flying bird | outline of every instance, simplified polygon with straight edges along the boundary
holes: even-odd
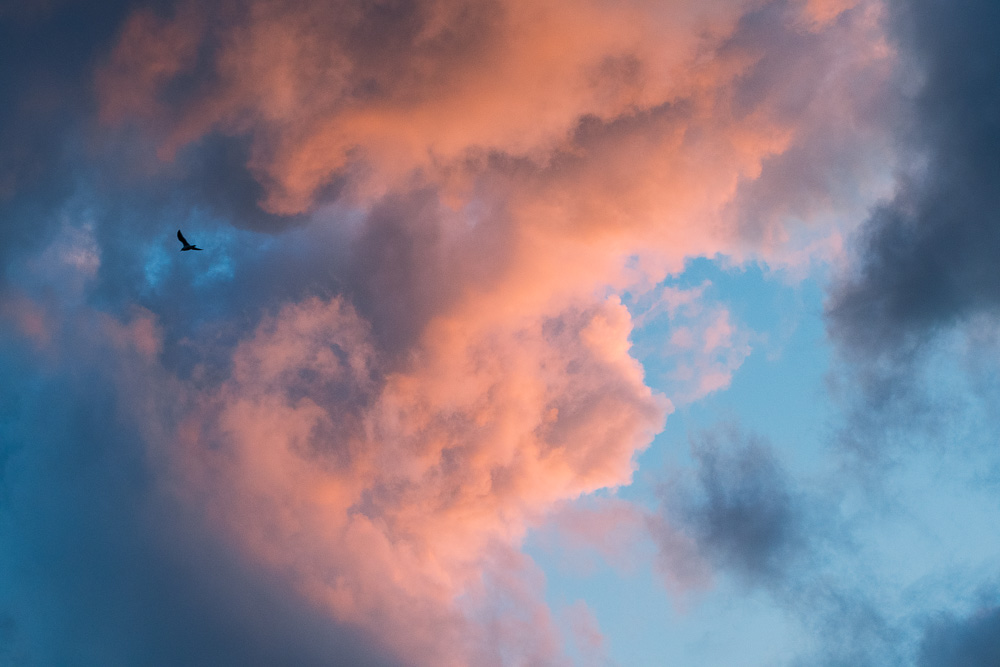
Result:
[[[194,245],[189,243],[179,229],[177,232],[177,237],[183,245],[184,247],[181,248],[181,251],[194,250],[203,250]]]

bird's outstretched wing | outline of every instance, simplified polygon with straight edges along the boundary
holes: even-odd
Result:
[[[180,230],[178,230],[177,233],[177,237],[181,243],[185,245],[183,246],[188,246],[189,244],[185,238],[182,234]]]

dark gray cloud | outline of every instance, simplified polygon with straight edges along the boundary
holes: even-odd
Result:
[[[910,664],[910,646],[905,628],[878,597],[874,586],[853,581],[849,576],[831,577],[830,573],[817,570],[806,573],[784,601],[786,607],[808,630],[815,647],[804,652],[790,663],[798,667],[814,666],[831,667],[877,667],[902,666]],[[866,567],[861,563],[854,573],[861,573]]]
[[[683,497],[673,501],[682,524],[695,539],[699,550],[719,568],[734,574],[748,584],[772,585],[784,580],[808,552],[813,535],[806,498],[799,493],[769,446],[760,438],[730,428],[705,433],[691,445],[697,467],[696,474],[697,484]]]
[[[694,466],[688,479],[679,474],[665,493],[663,512],[650,526],[653,540],[661,547],[661,567],[681,579],[693,561],[678,557],[678,530],[693,539],[696,552],[710,563],[717,575],[728,576],[747,589],[764,593],[806,632],[809,641],[788,664],[832,667],[904,665],[918,664],[924,667],[1000,664],[1000,643],[995,639],[1000,625],[1000,614],[991,604],[966,618],[945,614],[933,615],[926,602],[894,584],[881,568],[863,536],[880,526],[892,531],[912,510],[893,505],[891,490],[871,487],[879,483],[894,488],[887,467],[878,466],[866,477],[861,467],[818,478],[810,485],[784,468],[778,452],[763,438],[725,424],[692,439]],[[950,413],[911,426],[932,433],[939,432],[943,440],[960,449],[954,430],[970,423],[960,406],[952,406]],[[863,507],[845,511],[845,498],[864,498]],[[897,425],[895,433],[883,434],[883,438],[903,438],[909,432]],[[866,424],[874,430],[883,427],[879,421]],[[954,599],[967,600],[966,592],[957,592]]]
[[[672,555],[676,558],[678,540],[676,531],[656,529],[660,526],[675,526],[694,539],[698,553],[710,562],[717,573],[734,577],[742,587],[765,593],[805,629],[812,641],[790,664],[835,666],[904,665],[908,647],[907,638],[899,622],[887,615],[885,605],[875,596],[869,566],[857,559],[849,520],[842,515],[828,486],[807,487],[784,467],[776,450],[764,439],[730,424],[703,433],[692,441],[695,484],[675,483],[666,495],[662,521],[651,525],[653,538],[660,544],[664,570],[690,567],[690,561],[668,562]]]
[[[960,665],[964,667],[994,667],[1000,664],[1000,608],[993,607],[984,609],[964,618],[944,614],[927,625],[920,647],[918,665],[922,667],[952,667]]]
[[[951,457],[979,446],[992,424],[984,421],[968,429],[979,411],[996,412],[996,391],[968,385],[995,354],[976,332],[994,328],[1000,305],[1000,188],[1000,92],[995,81],[1000,62],[1000,5],[984,0],[962,0],[952,3],[918,0],[889,3],[888,21],[900,56],[896,82],[905,101],[896,114],[897,151],[902,157],[896,195],[873,210],[854,240],[852,266],[832,286],[826,305],[827,329],[845,363],[833,366],[830,377],[831,396],[845,410],[834,436],[848,474],[864,483],[872,499],[883,496],[885,470],[904,464],[914,450],[938,451]],[[970,365],[961,355],[981,357]]]
[[[52,7],[39,6],[29,12],[32,3],[16,3],[19,7],[0,5],[0,99],[6,100],[0,107],[0,264],[17,251],[44,246],[59,204],[72,193],[75,174],[73,155],[81,150],[83,121],[95,106],[90,88],[89,71],[127,11],[126,3],[118,0],[94,6],[73,2],[57,11]]]
[[[981,312],[996,312],[1000,302],[1000,187],[1000,88],[996,84],[996,73],[1000,68],[1000,5],[990,0],[966,0],[944,3],[933,0],[891,3],[892,19],[907,77],[920,82],[908,121],[901,121],[901,140],[910,147],[913,166],[908,168],[895,199],[877,208],[864,226],[858,242],[858,264],[855,273],[834,288],[828,307],[830,331],[850,354],[904,356],[921,346],[934,333]]]

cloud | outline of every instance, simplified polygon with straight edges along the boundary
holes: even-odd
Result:
[[[246,664],[395,664],[390,654],[357,629],[332,622],[326,613],[300,598],[287,596],[287,574],[261,567],[220,538],[195,509],[177,502],[162,464],[164,455],[153,436],[164,426],[157,408],[176,413],[186,406],[162,403],[163,397],[179,387],[155,365],[156,349],[150,347],[150,319],[141,315],[127,324],[97,314],[82,312],[47,342],[47,356],[4,331],[3,374],[19,386],[16,395],[5,397],[2,419],[0,561],[5,572],[17,573],[0,583],[6,658],[26,660],[26,664],[214,664],[236,660]]]
[[[215,549],[234,548],[241,559],[275,576],[269,612],[328,614],[331,627],[378,633],[389,654],[411,656],[416,662],[446,664],[498,655],[554,656],[547,609],[532,597],[539,587],[519,583],[529,570],[512,549],[533,519],[559,500],[630,481],[634,456],[662,426],[666,402],[643,385],[641,368],[628,354],[629,312],[615,300],[573,309],[547,320],[517,323],[513,331],[494,321],[443,324],[420,349],[423,360],[401,369],[374,347],[370,327],[344,300],[311,298],[267,316],[235,349],[221,383],[195,368],[183,379],[159,364],[163,341],[153,315],[145,311],[128,322],[68,301],[44,315],[18,308],[10,316],[22,332],[22,320],[56,323],[31,341],[50,357],[57,379],[78,364],[86,382],[108,388],[93,397],[102,410],[80,403],[54,429],[76,432],[81,450],[110,438],[134,458],[141,479],[123,487],[103,479],[118,448],[101,457],[98,478],[82,477],[71,491],[143,509],[147,493],[164,493],[153,509],[179,516],[179,555],[196,561],[178,574],[197,584],[203,568],[216,568]],[[31,449],[33,411],[14,407],[7,474],[24,496],[13,508],[28,525],[39,517],[25,513],[42,486],[22,466],[46,465]],[[106,518],[138,545],[135,566],[173,568],[172,549],[162,555],[139,528],[154,518],[110,513]],[[136,639],[138,656],[154,651],[160,636]],[[223,635],[207,637],[221,655],[236,654]],[[95,567],[85,559],[66,573],[72,582]],[[102,553],[118,542],[95,531],[94,548]],[[133,592],[109,586],[109,599],[129,603]],[[54,533],[50,539],[60,547],[75,534]],[[469,626],[470,618],[496,618],[482,627]],[[89,265],[70,262],[67,270],[88,273]],[[522,628],[515,619],[537,606]],[[75,518],[60,502],[53,513]],[[306,644],[318,656],[333,648]],[[56,448],[52,456],[69,456],[68,447]],[[41,558],[39,577],[52,576]],[[238,623],[233,636],[251,629]],[[79,386],[59,387],[70,396]]]
[[[800,565],[810,549],[815,538],[807,497],[796,489],[770,448],[757,437],[730,429],[719,432],[708,432],[691,447],[697,466],[697,486],[687,495],[672,501],[685,532],[694,538],[699,551],[719,568],[732,573],[748,584],[776,584]]]
[[[4,415],[4,487],[14,498],[4,525],[5,565],[38,564],[0,599],[29,655],[57,663],[78,643],[91,663],[184,661],[200,652],[224,662],[254,652],[271,660],[477,664],[559,660],[554,624],[541,596],[542,577],[518,550],[526,531],[567,500],[631,482],[636,457],[662,428],[672,403],[651,388],[631,351],[632,316],[616,294],[630,286],[656,284],[696,255],[781,256],[808,216],[831,205],[827,185],[864,177],[848,159],[873,147],[836,138],[878,128],[885,119],[857,109],[876,97],[887,63],[872,2],[848,8],[792,2],[631,3],[395,2],[256,0],[208,5],[184,1],[131,8],[100,47],[87,43],[96,107],[76,110],[68,133],[83,146],[38,168],[64,188],[15,186],[17,230],[46,229],[43,240],[5,255],[4,373],[33,391]],[[734,460],[706,452],[701,483],[708,496],[687,515],[706,554],[751,578],[773,577],[777,561],[802,553],[799,513],[774,461],[751,446]],[[705,321],[705,355],[740,343],[723,311]],[[801,96],[792,94],[803,78],[794,55],[809,52],[827,79]],[[179,260],[173,233],[180,223],[210,251]],[[688,558],[691,543],[665,524],[658,536],[663,553]],[[784,210],[781,192],[802,190],[792,173],[813,157],[812,186]],[[156,628],[121,610],[150,609],[162,597]],[[704,392],[724,384],[699,367]],[[742,487],[731,467],[745,464],[753,475]],[[87,547],[73,563],[59,560],[81,543]],[[746,509],[750,528],[728,537]],[[32,602],[32,581],[49,592]],[[73,625],[81,607],[91,625]],[[681,582],[702,576],[695,564]]]
[[[274,214],[308,211],[326,184],[346,179],[337,192],[367,201],[421,177],[443,185],[451,198],[511,197],[531,219],[564,219],[581,231],[605,226],[600,219],[630,220],[618,229],[656,249],[675,246],[674,261],[684,252],[699,252],[689,224],[682,234],[668,232],[682,219],[713,219],[735,194],[740,208],[767,200],[752,188],[766,187],[773,202],[798,196],[802,212],[824,207],[829,195],[823,165],[853,184],[849,159],[872,149],[858,142],[859,130],[876,129],[881,121],[870,110],[889,61],[871,11],[854,8],[821,31],[800,31],[795,3],[774,2],[746,14],[740,4],[723,2],[659,11],[642,2],[613,8],[599,3],[554,3],[542,8],[510,3],[466,3],[458,1],[371,6],[346,2],[332,17],[308,3],[256,2],[223,11],[183,3],[170,15],[144,11],[132,16],[98,75],[102,117],[109,123],[131,120],[155,131],[164,158],[217,133],[247,138],[250,170],[263,188],[262,205]],[[814,145],[810,188],[771,171],[768,161]],[[769,204],[741,225],[775,251],[780,244],[780,214]],[[819,90],[791,85],[814,70],[830,72]],[[711,253],[730,236],[707,234]],[[367,43],[372,34],[380,34],[377,54]]]
[[[707,281],[695,288],[685,289],[663,285],[640,295],[634,300],[634,308],[639,311],[637,318],[637,353],[658,386],[663,386],[677,404],[695,402],[711,393],[728,387],[734,374],[751,352],[751,332],[733,319],[727,307],[710,301],[703,293],[712,285]]]
[[[849,257],[830,289],[825,309],[826,328],[841,357],[831,374],[832,395],[844,411],[843,425],[835,436],[852,473],[866,480],[870,491],[878,492],[885,467],[900,464],[916,450],[937,451],[960,446],[969,452],[980,439],[967,433],[965,425],[996,409],[996,395],[978,368],[991,368],[991,343],[978,332],[998,314],[996,261],[1000,204],[996,196],[998,129],[995,110],[998,98],[989,73],[996,68],[998,56],[995,48],[997,8],[991,3],[969,0],[942,7],[932,2],[888,3],[888,28],[901,61],[893,83],[906,104],[900,106],[895,132],[898,154],[906,158],[897,165],[895,193],[873,208],[849,244]],[[965,363],[970,351],[976,362]]]
[[[917,664],[921,667],[943,667],[949,665],[984,665],[996,664],[1000,659],[1000,643],[996,640],[1000,629],[1000,610],[993,608],[985,608],[964,618],[959,618],[943,615],[928,624],[920,645],[919,659]]]
[[[584,601],[578,600],[565,609],[563,614],[569,627],[570,635],[579,653],[578,664],[589,665],[606,665],[611,664],[606,652],[604,636],[602,635],[598,621],[594,613]]]
[[[560,562],[567,568],[577,567],[585,571],[592,571],[596,562],[587,556],[598,556],[608,564],[626,571],[633,571],[644,558],[642,539],[645,531],[646,513],[636,504],[618,498],[588,497],[576,501],[564,503],[550,513],[543,531],[539,531],[540,542],[548,549],[559,549],[558,556]]]
[[[505,331],[494,323],[481,333],[457,329],[455,322],[435,332],[421,352],[424,359],[410,369],[387,372],[368,340],[366,324],[344,302],[312,300],[282,309],[234,352],[232,376],[217,395],[221,400],[191,436],[190,450],[181,464],[192,495],[210,494],[197,502],[218,512],[219,526],[265,562],[296,572],[302,592],[328,606],[335,616],[366,627],[398,628],[391,641],[403,652],[434,661],[464,649],[453,600],[475,586],[482,565],[502,545],[520,540],[530,520],[561,499],[630,481],[633,453],[645,446],[662,423],[664,405],[643,385],[640,368],[626,353],[627,312],[619,303],[566,314],[561,319]],[[194,444],[206,438],[222,444],[209,451]],[[354,576],[330,578],[342,566]]]
[[[840,501],[853,481],[820,481],[807,485],[792,475],[782,463],[777,451],[765,440],[732,424],[719,426],[692,440],[693,467],[688,478],[678,473],[662,490],[663,506],[648,522],[652,537],[662,545],[658,564],[668,580],[698,571],[700,586],[691,590],[687,604],[697,604],[705,590],[726,588],[731,581],[744,593],[765,593],[788,617],[794,627],[806,632],[789,665],[863,665],[902,664],[910,649],[907,625],[893,614],[875,580],[873,569],[859,552],[855,530],[861,518],[844,513]],[[688,558],[676,558],[676,545],[687,543]]]
[[[906,75],[917,80],[909,122],[902,125],[902,138],[910,144],[912,167],[905,169],[896,196],[873,212],[857,242],[858,265],[836,288],[828,306],[830,330],[847,352],[864,355],[906,355],[936,333],[959,324],[978,313],[994,313],[997,305],[997,222],[1000,206],[996,195],[998,136],[996,109],[998,94],[990,79],[1000,57],[995,47],[997,8],[994,3],[970,0],[943,7],[933,2],[892,3],[892,22],[900,50],[912,64]]]
[[[98,52],[105,47],[125,9],[117,2],[110,2],[89,10],[76,3],[17,3],[0,5],[0,94],[8,101],[0,111],[0,209],[5,223],[0,228],[0,261],[4,266],[23,249],[36,250],[48,243],[51,223],[59,221],[49,211],[53,202],[64,200],[72,194],[76,175],[73,164],[80,156],[85,114],[80,111],[89,98],[91,72],[89,68]],[[0,275],[0,285],[7,280],[4,270]]]
[[[906,629],[870,590],[852,587],[852,583],[846,580],[832,583],[823,581],[819,586],[807,587],[801,591],[797,603],[788,606],[788,611],[801,619],[810,632],[812,646],[802,652],[793,665],[820,665],[832,667],[844,665],[859,665],[868,666],[908,664],[912,658]]]

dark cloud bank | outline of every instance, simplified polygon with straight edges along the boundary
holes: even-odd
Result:
[[[886,432],[947,442],[944,421],[952,420],[961,409],[960,397],[933,398],[919,371],[932,343],[940,333],[963,328],[978,316],[995,323],[1000,305],[1000,90],[1000,4],[987,0],[891,2],[892,19],[910,81],[916,82],[911,115],[900,136],[914,158],[894,199],[874,211],[857,242],[858,260],[855,274],[835,287],[828,305],[829,331],[848,359],[853,360],[863,397],[846,435],[849,446],[871,461],[887,443]],[[966,617],[943,616],[926,626],[919,650],[919,665],[1000,665],[1000,626],[995,608]],[[978,400],[991,402],[984,414],[997,415],[995,393],[978,391]],[[973,432],[995,433],[995,424],[981,422]]]
[[[992,607],[963,618],[957,618],[950,616],[943,616],[928,624],[926,632],[920,647],[919,667],[950,667],[962,665],[973,667],[988,667],[1000,664],[1000,608]]]
[[[979,313],[995,314],[1000,303],[1000,111],[1000,88],[995,80],[1000,67],[1000,4],[987,0],[938,1],[918,0],[890,4],[907,76],[920,82],[902,140],[910,144],[914,163],[904,176],[903,186],[892,201],[878,208],[864,227],[859,246],[858,273],[835,289],[828,307],[832,335],[853,353],[903,355],[935,333]]]
[[[839,441],[863,463],[854,469],[878,493],[885,470],[879,463],[905,457],[913,446],[939,448],[943,456],[965,457],[965,446],[993,452],[996,440],[996,376],[984,381],[982,369],[995,369],[995,346],[977,344],[977,327],[995,330],[1000,308],[1000,89],[1000,4],[987,0],[890,2],[891,20],[898,43],[906,86],[913,91],[909,117],[902,123],[898,139],[911,156],[894,199],[875,209],[860,231],[852,275],[835,285],[827,305],[828,330],[848,363],[840,387],[850,412]],[[934,621],[914,621],[918,638],[913,659],[923,667],[1000,665],[1000,618],[995,607],[968,601],[981,610],[965,616],[924,610]],[[949,385],[937,387],[926,370],[936,353],[941,364],[936,344],[950,331],[968,335],[976,368],[962,368],[963,360],[952,357],[945,362],[952,370],[970,375],[972,388],[966,396]]]
[[[848,416],[838,438],[858,474],[872,476],[871,487],[878,487],[878,472],[915,448],[955,446],[955,424],[970,418],[972,404],[995,412],[995,388],[974,390],[967,396],[942,387],[931,378],[930,361],[941,365],[940,344],[950,332],[965,335],[977,327],[995,327],[1000,305],[1000,90],[995,77],[1000,68],[1000,5],[989,0],[889,2],[889,22],[900,55],[897,82],[905,98],[896,138],[905,159],[894,198],[875,208],[855,239],[853,263],[847,275],[833,285],[826,306],[827,328],[845,363],[831,379],[835,395],[847,406]],[[976,342],[974,333],[969,339],[974,354],[992,356],[996,353]],[[958,371],[961,361],[952,357],[945,362]],[[988,423],[972,430],[985,433],[994,430]]]

